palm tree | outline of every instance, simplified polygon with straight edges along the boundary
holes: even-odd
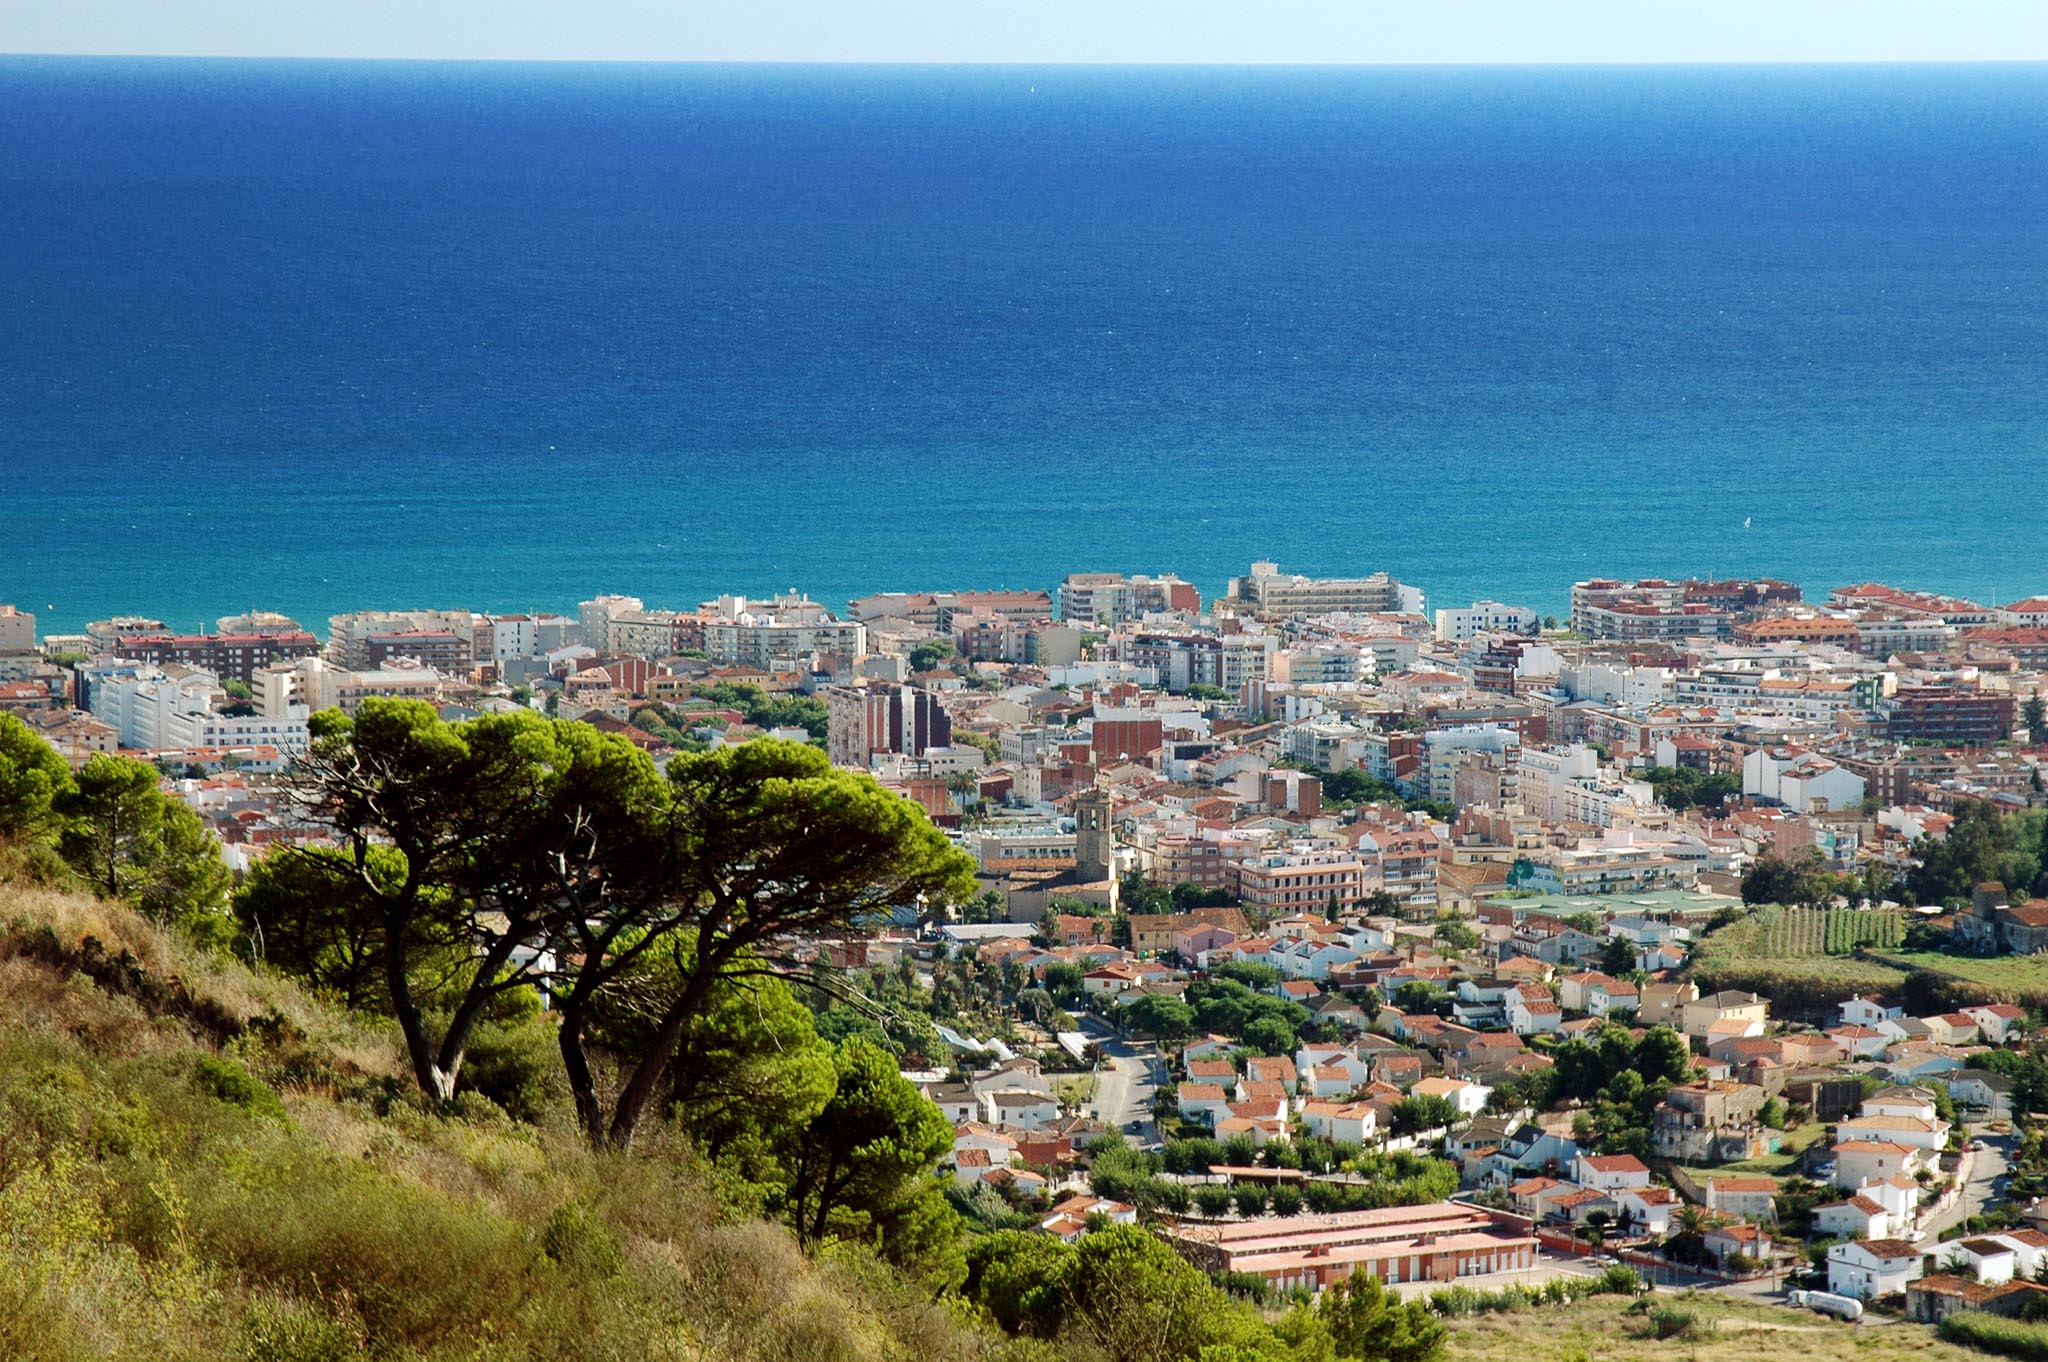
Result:
[[[1712,1226],[1713,1218],[1705,1208],[1694,1205],[1683,1205],[1672,1214],[1671,1222],[1676,1237],[1703,1237],[1706,1231]]]

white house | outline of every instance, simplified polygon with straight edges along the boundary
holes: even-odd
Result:
[[[1579,1184],[1609,1193],[1648,1187],[1650,1180],[1650,1170],[1640,1160],[1629,1154],[1609,1155],[1580,1154],[1574,1165],[1573,1178]]]
[[[1635,986],[1597,971],[1589,971],[1565,976],[1559,980],[1559,1001],[1565,1009],[1601,1016],[1618,1011],[1635,1012],[1639,996]]]
[[[2048,1236],[2036,1229],[2022,1228],[2003,1232],[1990,1236],[2013,1247],[2016,1262],[2014,1275],[2016,1279],[2038,1280],[2043,1263],[2048,1261]]]
[[[1838,1143],[1859,1142],[1888,1142],[1905,1145],[1927,1152],[1931,1156],[1940,1152],[1947,1144],[1950,1126],[1947,1122],[1911,1116],[1887,1115],[1864,1115],[1852,1118],[1844,1118],[1836,1124]]]
[[[1833,1148],[1836,1166],[1835,1185],[1848,1190],[1857,1190],[1870,1183],[1883,1181],[1899,1175],[1909,1178],[1926,1164],[1924,1152],[1912,1146],[1890,1141],[1857,1140],[1836,1143]]]
[[[1275,946],[1270,955],[1271,962],[1289,978],[1319,981],[1327,979],[1333,969],[1354,963],[1361,958],[1360,952],[1348,946],[1317,940],[1298,940]]]
[[[1901,1239],[1878,1239],[1837,1244],[1827,1250],[1829,1291],[1862,1300],[1903,1292],[1908,1284],[1924,1274],[1923,1254],[1916,1245]]]
[[[1955,1102],[1965,1107],[1980,1109],[1991,1119],[2005,1119],[2011,1116],[2012,1079],[1983,1070],[1965,1069],[1946,1076],[1948,1091]]]
[[[1903,1016],[1903,1009],[1879,999],[1869,998],[1859,994],[1839,1005],[1844,1024],[1876,1028],[1881,1022],[1897,1020]]]
[[[1561,1031],[1563,1023],[1562,1010],[1557,1002],[1541,994],[1531,998],[1518,991],[1507,996],[1506,1017],[1509,1028],[1517,1035],[1556,1034]]]
[[[955,1153],[976,1148],[989,1154],[994,1166],[1007,1166],[1015,1162],[1017,1154],[1017,1143],[1014,1138],[985,1125],[966,1123],[957,1128],[953,1147]]]
[[[1227,1114],[1228,1096],[1222,1084],[1185,1082],[1180,1085],[1178,1092],[1179,1108],[1184,1119],[1214,1125],[1219,1118]]]
[[[1766,1227],[1746,1222],[1738,1221],[1713,1227],[1703,1236],[1703,1247],[1720,1263],[1726,1266],[1729,1260],[1739,1255],[1760,1263],[1768,1261],[1771,1253],[1771,1239]]]
[[[1083,992],[1092,998],[1114,997],[1138,988],[1144,981],[1144,977],[1133,964],[1123,961],[1112,961],[1084,974],[1082,982]]]
[[[1040,1129],[1057,1121],[1060,1115],[1059,1107],[1051,1097],[1041,1093],[1020,1089],[986,1093],[982,1097],[984,1119],[990,1123],[1028,1130]]]
[[[999,1164],[989,1150],[980,1148],[968,1148],[955,1151],[953,1158],[955,1183],[963,1187],[970,1187],[981,1182],[998,1166],[1007,1167],[1007,1162]]]
[[[1372,1104],[1361,1102],[1337,1102],[1311,1099],[1302,1105],[1302,1120],[1311,1133],[1335,1141],[1342,1141],[1363,1145],[1372,1140],[1377,1134],[1377,1114]]]
[[[1708,1179],[1705,1202],[1707,1208],[1719,1214],[1762,1222],[1774,1221],[1775,1217],[1775,1197],[1779,1189],[1775,1179],[1764,1176],[1722,1176]]]
[[[1826,1033],[1850,1059],[1883,1059],[1895,1038],[1884,1032],[1865,1025],[1844,1024]]]
[[[1890,1236],[1895,1229],[1904,1230],[1904,1224],[1896,1224],[1890,1211],[1869,1196],[1860,1193],[1841,1202],[1816,1207],[1813,1212],[1813,1227],[1816,1234],[1826,1237],[1853,1240],[1882,1239]]]
[[[1863,1100],[1859,1109],[1862,1116],[1904,1116],[1930,1120],[1935,1119],[1937,1112],[1936,1098],[1931,1089],[1911,1086],[1894,1086],[1880,1089]]]
[[[1348,1049],[1332,1047],[1301,1047],[1294,1056],[1300,1090],[1319,1099],[1341,1097],[1363,1088],[1371,1081],[1370,1062]]]
[[[1677,1204],[1677,1197],[1671,1188],[1644,1186],[1622,1189],[1612,1195],[1618,1209],[1617,1214],[1631,1229],[1661,1238],[1668,1233],[1672,1214]]]
[[[1946,1271],[1969,1275],[1981,1284],[1996,1285],[2013,1280],[2017,1270],[2016,1245],[2005,1241],[2004,1237],[1987,1235],[1950,1242],[1941,1248],[1940,1259]]]
[[[1961,1010],[1975,1021],[1984,1040],[1992,1044],[2003,1044],[2024,1022],[2025,1012],[2012,1004],[1989,1004],[1966,1007]]]
[[[1137,1224],[1138,1214],[1136,1208],[1125,1203],[1081,1193],[1077,1193],[1055,1204],[1040,1227],[1071,1241],[1070,1222],[1080,1222],[1083,1230],[1090,1217],[1101,1216],[1111,1224]]]
[[[1881,1205],[1890,1217],[1891,1237],[1901,1237],[1912,1225],[1923,1195],[1920,1185],[1910,1176],[1900,1174],[1862,1184],[1855,1189],[1855,1195],[1865,1197]]]
[[[1636,968],[1651,973],[1678,969],[1684,964],[1686,957],[1685,952],[1677,943],[1668,942],[1657,945],[1642,947],[1637,951]]]
[[[1439,1097],[1449,1102],[1461,1117],[1475,1116],[1483,1111],[1492,1091],[1490,1087],[1470,1080],[1444,1077],[1430,1077],[1416,1083],[1410,1090],[1410,1095]]]
[[[967,1085],[941,1082],[925,1082],[918,1085],[928,1099],[934,1102],[948,1121],[956,1125],[975,1120],[981,1113],[980,1095]]]
[[[1230,1037],[1213,1034],[1188,1043],[1182,1050],[1183,1061],[1189,1061],[1229,1056],[1241,1043]]]

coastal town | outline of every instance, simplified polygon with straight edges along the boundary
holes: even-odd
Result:
[[[554,613],[487,614],[456,607],[351,611],[312,627],[256,609],[189,633],[148,615],[113,616],[65,634],[0,604],[0,703],[76,769],[109,752],[149,761],[242,877],[279,850],[333,840],[290,788],[323,709],[352,714],[375,697],[426,701],[447,721],[525,710],[590,724],[663,762],[770,738],[808,744],[918,807],[973,864],[977,896],[956,906],[904,901],[855,930],[786,943],[880,998],[899,1067],[954,1128],[941,1170],[967,1215],[1075,1244],[1108,1225],[1145,1224],[1210,1273],[1278,1297],[1369,1274],[1402,1293],[1584,1290],[1626,1266],[1641,1280],[1809,1304],[1851,1317],[1934,1323],[1956,1309],[2035,1319],[2048,1290],[2048,1154],[2035,1113],[2048,1109],[2048,596],[1990,605],[1874,582],[1812,598],[1782,580],[1584,580],[1561,615],[1489,600],[1429,610],[1422,589],[1387,574],[1315,579],[1256,562],[1213,597],[1174,574],[1072,573],[1045,589],[889,591],[830,606],[796,592],[670,608],[605,594]]]

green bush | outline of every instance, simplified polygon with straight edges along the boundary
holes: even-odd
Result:
[[[345,1362],[366,1355],[366,1341],[357,1322],[289,1297],[261,1298],[252,1305],[244,1325],[246,1340],[245,1362]]]
[[[1941,1338],[1962,1346],[2037,1362],[2048,1362],[2048,1325],[2001,1317],[1978,1311],[1953,1311],[1942,1319],[1938,1332]]]
[[[1713,1322],[1693,1310],[1674,1306],[1655,1306],[1646,1313],[1646,1336],[1661,1341],[1673,1339],[1697,1339],[1713,1332]]]
[[[464,1088],[488,1098],[516,1120],[537,1122],[567,1099],[567,1087],[561,1076],[562,1064],[554,1026],[536,1014],[509,1020],[487,1020],[475,1027],[460,1077]]]
[[[528,1290],[532,1252],[514,1224],[479,1207],[439,1196],[408,1180],[275,1141],[245,1151],[220,1177],[188,1186],[192,1234],[204,1251],[252,1280],[295,1295],[340,1294],[351,1301],[369,1335],[385,1343],[425,1350],[454,1340],[477,1337],[489,1321],[515,1311]]]
[[[573,1271],[592,1277],[615,1277],[624,1270],[624,1256],[616,1238],[584,1205],[572,1202],[557,1208],[547,1220],[540,1237],[540,1249],[548,1259]]]
[[[240,1062],[224,1056],[200,1055],[195,1066],[194,1080],[201,1089],[217,1099],[255,1114],[283,1119],[286,1112],[276,1092],[249,1072]]]

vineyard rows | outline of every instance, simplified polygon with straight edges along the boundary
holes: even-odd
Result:
[[[1904,913],[1902,909],[1813,909],[1776,907],[1761,911],[1755,924],[1758,950],[1763,957],[1781,959],[1827,955],[1845,956],[1864,946],[1890,950],[1902,941]]]

